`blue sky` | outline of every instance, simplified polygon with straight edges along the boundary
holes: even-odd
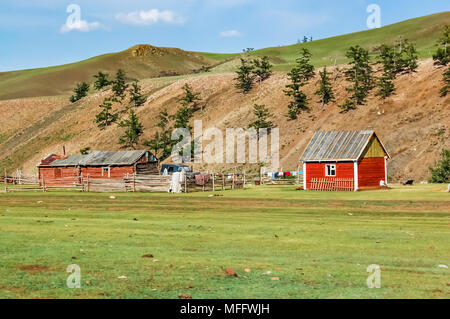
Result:
[[[6,71],[63,64],[77,61],[101,54],[120,51],[137,44],[147,43],[158,46],[178,47],[185,50],[215,52],[241,52],[243,48],[251,47],[256,48],[292,44],[305,35],[318,39],[367,29],[366,21],[369,14],[365,9],[371,4],[378,4],[381,9],[381,24],[385,25],[416,17],[449,10],[450,4],[449,0],[395,0],[325,0],[321,1],[301,0],[159,0],[121,0],[0,0],[0,71]],[[67,12],[67,7],[73,3],[80,7],[80,22],[67,24],[67,19],[75,11]]]

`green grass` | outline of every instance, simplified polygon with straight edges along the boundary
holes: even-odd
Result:
[[[131,193],[115,194],[116,199],[109,199],[110,194],[63,192],[0,193],[0,298],[178,298],[179,294],[200,298],[449,298],[449,269],[439,268],[440,264],[450,265],[449,198],[444,185],[422,185],[412,187],[397,187],[387,191],[343,192],[311,192],[297,191],[291,186],[271,186],[215,193],[223,196],[207,197],[212,193],[174,194],[157,194]],[[66,288],[66,266],[74,263],[81,267],[82,289]],[[366,267],[378,263],[381,267],[381,289],[368,289],[366,285]],[[226,277],[225,268],[234,268],[239,277]],[[145,254],[153,254],[155,258],[141,258]],[[117,279],[124,274],[128,279]],[[250,267],[251,273],[243,272]],[[271,277],[280,277],[278,282]]]

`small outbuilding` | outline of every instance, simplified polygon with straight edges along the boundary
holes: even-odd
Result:
[[[70,186],[81,182],[81,178],[102,179],[120,179],[129,174],[134,174],[159,175],[158,163],[155,157],[149,151],[143,150],[136,150],[134,151],[94,151],[85,155],[78,155],[64,156],[51,154],[44,158],[38,166],[39,176],[40,182],[44,181],[46,185],[55,185]]]
[[[342,131],[316,132],[306,148],[300,160],[303,164],[303,188],[306,190],[350,190],[357,191],[363,189],[367,189],[382,188],[387,186],[387,161],[391,158],[383,144],[373,129],[363,131]]]

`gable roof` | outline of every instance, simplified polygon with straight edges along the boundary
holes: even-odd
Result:
[[[135,151],[94,151],[86,155],[72,155],[66,158],[60,159],[56,159],[47,166],[53,167],[76,166],[98,166],[121,165],[133,165],[148,151],[144,150],[137,150]]]
[[[313,161],[340,160],[348,160],[352,161],[359,160],[368,144],[373,136],[378,139],[385,153],[390,157],[384,146],[379,139],[373,130],[366,130],[362,131],[333,131],[325,132],[319,131],[315,133],[300,159],[302,162]]]

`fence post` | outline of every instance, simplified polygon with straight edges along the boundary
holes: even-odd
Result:
[[[90,174],[87,174],[87,192],[90,192]]]
[[[235,187],[235,179],[236,175],[237,174],[233,173],[232,180],[232,187],[233,191]]]
[[[184,178],[185,192],[186,194],[188,192],[187,185],[187,175],[185,174]]]
[[[5,193],[8,192],[7,181],[7,177],[6,168],[4,171],[4,179],[5,189]]]
[[[222,178],[222,192],[225,188],[225,177],[223,171],[221,172]]]
[[[243,172],[243,189],[245,189],[246,180],[245,169]]]
[[[44,176],[42,176],[42,184],[43,192],[46,192],[46,189]]]
[[[136,174],[134,171],[133,178],[133,191],[136,192]]]
[[[212,190],[214,193],[215,189],[215,173],[212,173]]]

